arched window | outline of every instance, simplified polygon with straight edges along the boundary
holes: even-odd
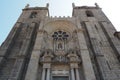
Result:
[[[53,33],[52,38],[53,36],[54,46],[55,44],[54,48],[57,50],[64,50],[65,48],[66,40],[67,40],[69,36],[66,32],[60,30],[58,31]]]
[[[37,12],[32,12],[30,16],[30,18],[36,18],[37,16]]]
[[[86,11],[87,18],[88,17],[94,17],[93,13],[90,11]]]
[[[56,32],[54,32],[54,34],[52,36],[54,40],[66,40],[69,36],[67,33],[60,30]]]

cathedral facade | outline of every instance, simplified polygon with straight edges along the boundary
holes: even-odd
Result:
[[[29,5],[28,5],[24,8],[22,13],[17,21],[6,39],[3,43],[0,48],[0,80],[120,80],[120,33],[116,31],[114,27],[110,21],[103,12],[100,7],[96,4],[94,5],[96,6],[75,6],[73,3],[73,10],[72,17],[50,17],[49,14],[49,8],[48,10],[49,5],[47,3],[46,7],[29,7]]]

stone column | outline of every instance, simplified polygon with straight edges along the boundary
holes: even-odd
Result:
[[[42,80],[50,80],[50,68],[51,64],[49,63],[43,63],[43,69],[42,76]],[[45,77],[46,77],[46,78],[45,79]]]
[[[74,75],[75,71],[74,73],[74,68],[71,68],[71,79],[74,80],[75,80],[75,73]]]
[[[50,74],[51,62],[51,58],[52,56],[50,52],[46,50],[46,51],[43,57],[43,62],[44,60],[43,65],[43,69],[47,69],[46,70],[45,74],[43,71],[44,74],[42,76],[42,80],[50,80]],[[46,78],[44,78],[45,76],[46,74]]]
[[[46,80],[50,80],[50,68],[47,68],[47,75]]]
[[[46,70],[46,68],[43,68],[42,75],[42,80],[45,80]]]
[[[80,76],[79,73],[78,68],[75,68],[76,76],[76,80],[80,80]]]
[[[86,80],[96,80],[95,74],[93,68],[92,63],[90,58],[89,51],[87,47],[86,41],[84,36],[83,31],[84,31],[81,26],[80,23],[79,19],[75,18],[77,19],[77,23],[78,29],[77,31],[79,44],[80,46],[81,56],[83,68],[84,69],[83,72],[84,70],[84,75]]]
[[[39,61],[39,57],[41,53],[40,51],[41,47],[41,45],[43,37],[43,32],[45,31],[41,30],[42,25],[40,25],[39,30],[37,34],[36,40],[35,43],[34,48],[32,52],[30,60],[26,74],[25,80],[36,80],[37,75],[35,74],[37,74],[39,63],[38,65]]]
[[[76,55],[76,53],[70,53],[68,56],[70,58],[70,67],[71,67],[71,78],[72,80],[80,80],[80,78],[79,78],[79,73],[77,68],[78,68],[78,60],[79,60],[77,55]],[[77,74],[75,75],[75,74]],[[76,69],[77,69],[77,70]]]
[[[71,64],[71,76],[72,80],[80,80],[80,77],[78,69],[78,63],[76,62],[72,63]]]

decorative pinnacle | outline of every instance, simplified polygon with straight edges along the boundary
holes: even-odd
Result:
[[[99,7],[99,6],[96,2],[95,5],[98,9]]]
[[[25,7],[25,8],[29,8],[30,5],[28,3]]]
[[[47,3],[46,5],[47,9],[49,7],[49,3]]]
[[[73,2],[72,5],[73,9],[75,6],[75,4]]]

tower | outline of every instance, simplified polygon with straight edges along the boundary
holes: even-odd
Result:
[[[114,27],[110,21],[102,11],[100,7],[96,4],[95,5],[97,6],[75,6],[73,3],[73,10],[72,17],[50,17],[49,14],[49,9],[48,11],[49,4],[47,4],[46,7],[29,7],[29,5],[28,5],[24,8],[22,13],[17,21],[6,39],[3,43],[0,48],[0,80],[120,80],[120,36],[119,32],[116,31]]]

